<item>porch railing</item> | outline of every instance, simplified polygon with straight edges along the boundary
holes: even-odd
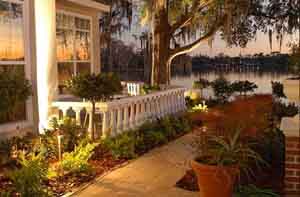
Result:
[[[96,113],[101,115],[100,123],[101,127],[101,137],[105,138],[109,136],[114,136],[128,130],[136,128],[148,120],[149,121],[186,110],[186,105],[184,96],[185,88],[174,88],[157,92],[146,95],[123,98],[115,101],[96,103]],[[71,110],[75,112],[75,115],[77,124],[81,125],[81,112],[84,111],[91,117],[92,111],[92,107],[89,102],[73,101],[57,101],[52,103],[52,106],[62,112],[62,117],[66,116],[68,111]],[[89,133],[92,129],[92,121],[89,117],[88,128]]]

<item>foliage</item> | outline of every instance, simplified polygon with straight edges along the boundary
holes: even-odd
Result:
[[[97,75],[93,74],[88,74],[75,76],[70,80],[66,82],[68,88],[72,94],[81,98],[89,100],[92,104],[92,126],[93,124],[91,135],[91,137],[94,141],[95,129],[95,120],[94,122],[95,114],[95,108],[96,102],[101,101],[105,101],[112,98],[113,95],[118,93],[121,92],[122,88],[121,82],[117,76],[111,73],[102,73]]]
[[[229,97],[233,94],[233,90],[230,82],[225,79],[226,78],[220,77],[211,83],[214,93],[218,100],[222,102],[226,102]]]
[[[250,148],[249,144],[241,140],[241,129],[237,129],[235,132],[227,137],[223,136],[209,136],[205,139],[200,139],[198,143],[197,142],[198,148],[198,154],[197,161],[210,165],[229,166],[233,166],[231,165],[237,166],[243,171],[247,173],[251,172],[250,164],[254,162],[259,163],[264,163],[264,162],[260,155],[256,152]]]
[[[69,153],[64,153],[63,155],[63,159],[61,163],[62,169],[67,172],[70,173],[89,173],[91,169],[90,165],[88,161],[91,157],[95,148],[100,144],[96,143],[90,143],[85,140],[84,140],[78,145],[80,146],[75,147],[75,150]]]
[[[9,165],[15,163],[19,152],[23,152],[28,153],[28,152],[33,150],[34,146],[33,137],[31,134],[27,134],[27,135],[21,137],[17,136],[12,137],[12,138],[0,141],[0,156],[1,154],[0,161],[0,166],[3,165]]]
[[[109,138],[105,140],[104,141],[103,143],[105,147],[110,150],[115,159],[120,159],[118,158],[127,159],[131,159],[135,157],[136,157],[135,150],[135,143],[134,136],[130,133],[132,132],[127,132],[125,133],[120,135],[114,138]]]
[[[0,71],[0,93],[1,97],[0,102],[0,123],[9,120],[9,121],[14,120],[14,114],[16,111],[18,106],[26,101],[31,94],[31,87],[29,83],[29,81],[24,78],[24,74],[22,72],[18,72],[11,70]]]
[[[81,98],[86,99],[92,102],[103,101],[110,99],[114,94],[119,93],[122,89],[122,87],[119,78],[115,75],[111,73],[102,73],[97,75],[95,74],[88,74],[75,76],[70,80],[66,82],[68,88],[71,92],[73,94]]]
[[[286,95],[284,93],[284,87],[282,83],[278,82],[273,82],[272,80],[271,85],[272,83],[272,94],[277,97],[280,98],[286,98]]]
[[[285,117],[293,117],[299,113],[299,108],[294,104],[286,104],[276,101],[273,104],[273,110],[272,112],[275,117],[279,120],[280,120]]]
[[[196,105],[193,107],[192,108],[192,112],[208,112],[208,106],[204,103]]]
[[[143,84],[142,91],[143,94],[148,94],[154,91],[159,91],[160,89],[160,87],[158,86],[153,86],[145,84],[144,86]]]
[[[244,186],[238,186],[234,194],[234,197],[278,197],[280,196],[272,191],[273,190],[267,189],[261,189],[259,188],[254,185],[248,185]]]
[[[210,82],[207,80],[203,78],[198,79],[200,80],[194,81],[193,86],[193,88],[200,89],[201,89],[201,90],[206,88],[210,86]]]
[[[248,80],[244,81],[236,81],[231,84],[232,88],[232,91],[237,92],[239,92],[240,95],[246,95],[248,91],[249,92],[253,92],[253,91],[258,88],[256,84],[248,81]]]
[[[51,120],[51,126],[53,130],[55,133],[63,136],[63,147],[65,152],[73,151],[75,147],[79,145],[80,141],[86,138],[87,137],[87,133],[85,129],[83,128],[82,128],[76,124],[76,120],[72,118],[66,117],[61,121],[59,121],[56,119],[55,118]]]
[[[117,137],[105,139],[102,143],[112,154],[116,158],[129,159],[134,158],[138,154],[144,153],[153,148],[160,145],[165,144],[165,143],[181,134],[188,133],[191,129],[191,122],[186,114],[179,117],[166,117],[162,119],[157,120],[155,123],[147,122],[140,126],[137,130],[133,131],[129,131],[119,135]]]
[[[44,161],[43,153],[42,152],[37,155],[34,154],[36,153],[31,153],[27,155],[23,153],[20,154],[19,160],[18,160],[21,166],[21,168],[14,171],[9,175],[13,183],[16,190],[22,197],[41,196],[48,196],[48,194],[46,190],[47,189],[42,186],[42,181],[46,180],[47,170],[48,172],[47,164],[48,163]]]
[[[297,74],[300,75],[300,45],[295,44],[291,44],[290,49],[291,47],[291,55],[289,61],[290,69],[292,72]],[[299,31],[300,33],[300,28]],[[300,36],[299,39],[300,40]],[[298,42],[300,43],[300,41]],[[299,17],[300,19],[300,16]]]

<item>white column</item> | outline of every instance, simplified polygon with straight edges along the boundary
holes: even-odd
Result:
[[[123,119],[122,115],[122,111],[123,111],[121,107],[119,109],[118,107],[117,114],[117,132],[120,133],[122,132],[122,124],[123,122],[122,117]]]
[[[126,130],[124,131],[128,130],[129,124],[128,120],[129,122],[128,115],[129,111],[128,110],[128,106],[125,106],[124,109],[124,115],[123,126],[123,130]]]
[[[146,109],[145,111],[146,104],[144,100],[141,102],[141,114],[140,118],[141,120],[141,124],[143,124],[146,118]]]
[[[107,134],[108,130],[107,125],[108,121],[107,112],[103,112],[102,123],[102,138],[104,139],[108,136],[108,132]]]
[[[37,75],[37,91],[38,97],[39,119],[39,129],[48,128],[48,123],[49,109],[53,100],[56,95],[57,91],[57,77],[56,54],[56,0],[36,0],[34,5],[35,9],[35,19],[36,41]]]

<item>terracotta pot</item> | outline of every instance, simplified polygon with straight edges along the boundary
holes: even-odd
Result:
[[[192,167],[196,174],[200,191],[200,197],[232,197],[233,193],[234,185],[237,179],[239,173],[239,169],[235,166],[217,166],[202,164],[198,162],[194,161],[191,162]]]

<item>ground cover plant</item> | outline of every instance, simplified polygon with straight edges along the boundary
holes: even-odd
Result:
[[[190,131],[192,127],[188,114],[179,114],[174,116],[162,118],[155,121],[145,123],[139,128],[135,130],[126,132],[113,138],[108,138],[104,140],[97,140],[93,141],[76,125],[74,120],[67,118],[60,122],[55,120],[52,121],[53,129],[45,131],[45,133],[38,136],[18,137],[1,142],[0,151],[8,153],[5,160],[0,164],[0,191],[1,195],[14,196],[18,195],[25,196],[60,196],[104,173],[126,163],[128,161],[141,155],[158,146],[162,145],[183,135]],[[60,162],[58,152],[58,135],[63,135],[61,146],[61,150],[63,155]]]

